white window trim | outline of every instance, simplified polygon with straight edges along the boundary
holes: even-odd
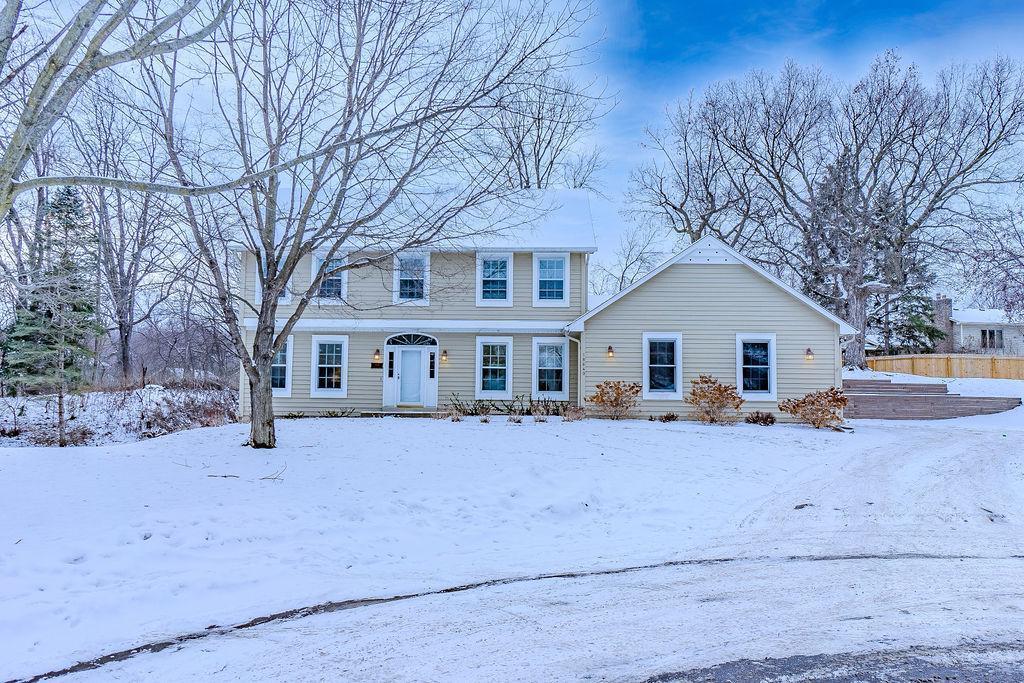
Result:
[[[312,335],[310,363],[310,396],[317,398],[346,398],[348,386],[349,354],[349,337],[345,335]],[[318,347],[319,343],[342,343],[343,347],[342,362],[342,387],[338,389],[322,389],[317,387],[318,373]]]
[[[570,306],[571,259],[568,252],[533,252],[533,307],[559,307],[564,308]],[[564,270],[564,277],[563,298],[559,300],[548,299],[543,301],[539,297],[539,261],[543,258],[563,258],[565,263]]]
[[[286,364],[285,387],[278,389],[272,389],[272,396],[284,398],[291,397],[293,381],[293,366],[294,336],[289,334],[286,343]]]
[[[563,337],[532,337],[532,377],[531,394],[533,399],[545,399],[563,401],[567,401],[569,396],[569,350],[567,338]],[[539,349],[540,345],[559,345],[563,346],[562,363],[563,380],[562,384],[563,388],[561,392],[540,392],[539,387]]]
[[[513,399],[513,336],[481,336],[476,338],[475,389],[475,399]],[[482,348],[484,344],[507,344],[506,357],[507,362],[506,373],[506,391],[486,391],[481,389],[482,377]]]
[[[319,297],[317,290],[312,299],[312,303],[318,306],[331,306],[344,305],[348,295],[348,275],[349,271],[345,269],[338,276],[341,280],[342,295],[341,298],[327,297]],[[326,255],[322,254],[315,254],[312,258],[311,262],[310,277],[310,288],[312,286],[321,265],[322,265]],[[341,260],[346,266],[348,263],[348,253],[337,253],[332,260]]]
[[[416,306],[429,306],[430,302],[430,252],[424,252],[415,251],[396,254],[393,258],[393,304],[397,305]],[[421,256],[425,259],[424,282],[424,298],[415,300],[403,300],[399,298],[399,292],[400,269],[399,260],[400,256]]]
[[[773,402],[777,400],[777,370],[776,333],[736,333],[736,385],[738,393],[746,401],[769,401]],[[769,383],[770,391],[748,391],[744,392],[742,379],[742,346],[743,342],[769,342]]]
[[[667,400],[678,401],[683,399],[682,382],[682,333],[668,332],[643,332],[642,337],[642,400]],[[675,341],[675,391],[651,390],[649,370],[650,352],[649,341]]]
[[[251,270],[251,274],[253,278],[254,286],[254,293],[255,297],[254,304],[258,305],[262,298],[262,282],[260,279],[260,274],[258,270],[259,264],[254,256],[252,259],[253,266]],[[284,292],[279,297],[278,304],[288,304],[292,302],[292,282],[293,278],[289,278],[286,284]]]
[[[511,307],[513,303],[513,280],[514,254],[510,252],[498,253],[491,253],[481,252],[476,254],[476,307]],[[502,300],[491,299],[487,300],[483,299],[482,285],[483,275],[483,260],[507,259],[507,286],[506,299]]]

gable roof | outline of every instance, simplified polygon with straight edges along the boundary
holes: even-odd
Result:
[[[736,263],[744,265],[831,321],[838,325],[840,335],[856,335],[857,330],[799,291],[762,268],[736,250],[715,237],[705,236],[671,257],[634,283],[570,323],[566,329],[570,331],[582,331],[587,320],[613,305],[625,296],[673,265],[686,263],[705,264],[721,264]]]
[[[1010,319],[1006,311],[1002,309],[953,309],[951,320],[956,323],[965,324],[988,324],[986,323],[1009,325],[1017,325],[1024,324],[1022,321],[1014,321]]]

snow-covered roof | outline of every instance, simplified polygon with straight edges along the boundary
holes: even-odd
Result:
[[[1001,324],[1014,324],[1008,317],[1006,311],[1001,309],[973,309],[954,309],[952,315],[952,320],[957,323],[976,324],[992,323]]]

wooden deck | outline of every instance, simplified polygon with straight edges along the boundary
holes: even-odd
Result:
[[[945,419],[997,413],[1013,409],[1021,405],[1021,400],[1017,398],[995,397],[974,397],[948,393],[947,385],[943,383],[894,383],[884,380],[844,380],[843,388],[850,402],[844,412],[845,417],[852,419],[901,419],[912,420]]]

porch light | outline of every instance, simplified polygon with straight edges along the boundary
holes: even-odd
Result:
[[[447,349],[443,349],[441,355],[441,361],[446,363],[448,360],[448,353]]]
[[[614,357],[614,349],[612,345],[609,345],[607,349],[607,355],[610,359]]]
[[[373,361],[378,363],[381,359],[381,353],[379,348],[375,350],[373,356]]]
[[[808,347],[805,352],[805,360],[809,361],[813,361],[814,359],[814,355],[813,350],[809,347]]]

